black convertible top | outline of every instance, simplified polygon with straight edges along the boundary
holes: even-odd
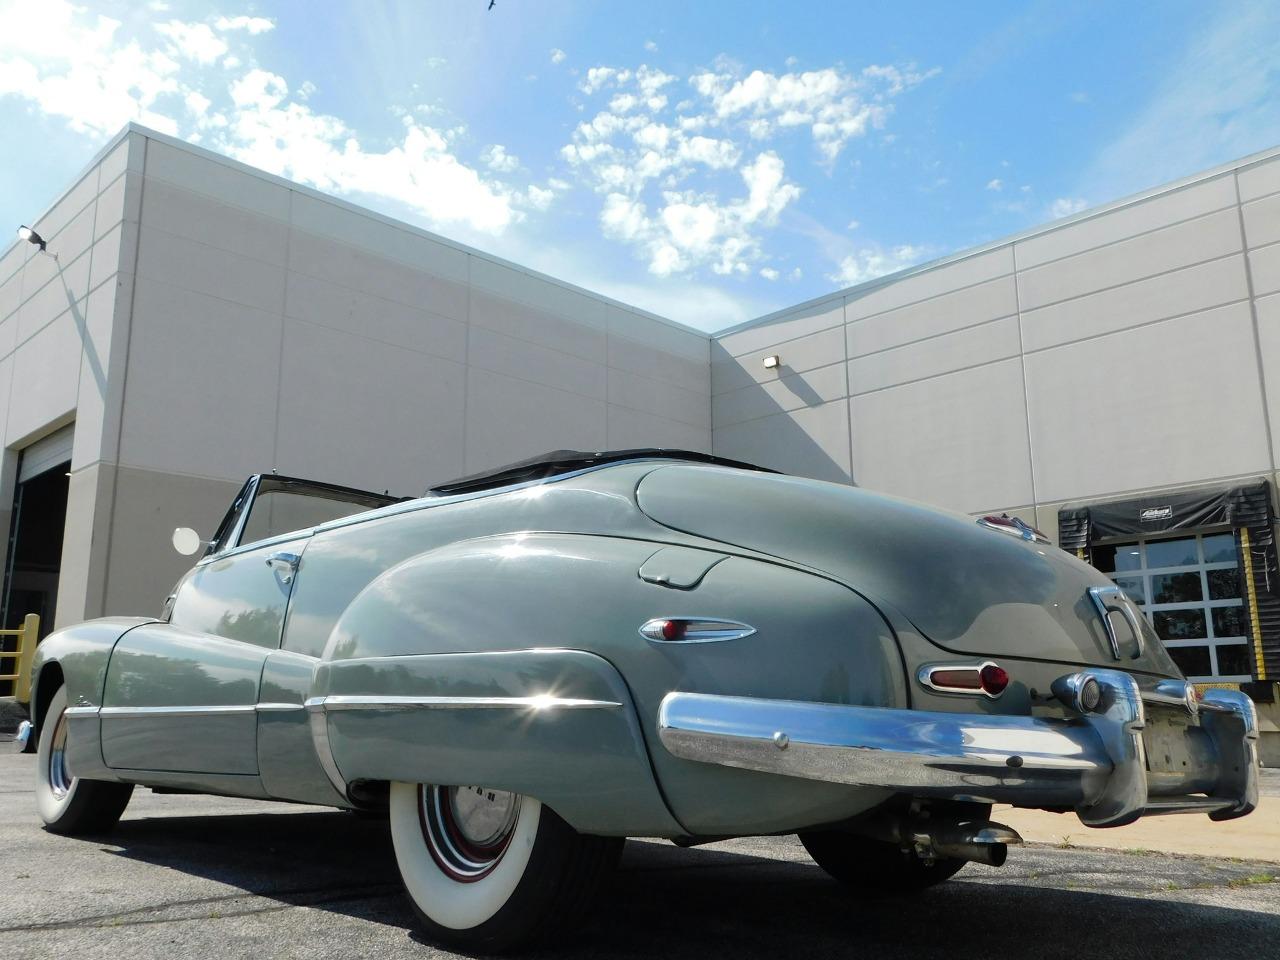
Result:
[[[429,488],[427,492],[428,496],[444,496],[495,488],[554,476],[598,465],[637,459],[673,459],[773,473],[778,471],[743,462],[694,451],[663,448],[635,448],[622,450],[591,452],[571,450],[556,450],[498,468],[449,481]]]

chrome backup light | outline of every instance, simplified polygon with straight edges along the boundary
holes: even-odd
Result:
[[[1002,694],[1010,682],[1010,677],[1007,671],[994,662],[986,661],[976,664],[938,664],[922,666],[918,673],[918,682],[929,689],[944,693],[983,695],[994,699]]]
[[[1096,678],[1087,673],[1077,673],[1058,678],[1051,686],[1054,695],[1065,705],[1079,713],[1095,713],[1102,707],[1102,686]]]

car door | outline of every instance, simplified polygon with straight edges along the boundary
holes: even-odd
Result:
[[[111,768],[255,776],[258,772],[256,743],[260,677],[267,656],[278,648],[290,594],[307,535],[235,549],[203,559],[178,588],[167,623],[149,624],[130,632],[116,646],[109,663],[101,713],[103,758]]]

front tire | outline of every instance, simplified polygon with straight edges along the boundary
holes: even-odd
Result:
[[[68,733],[67,707],[69,703],[64,685],[55,692],[41,722],[37,750],[37,773],[35,793],[38,811],[48,831],[66,835],[96,834],[106,832],[118,822],[128,803],[133,790],[133,784],[89,780],[75,777],[67,763],[66,753]]]
[[[392,783],[390,794],[390,825],[396,857],[410,902],[422,927],[435,941],[482,952],[499,952],[546,941],[569,926],[580,923],[607,873],[616,865],[623,839],[582,836],[533,798],[488,789]]]
[[[914,893],[948,880],[962,868],[967,861],[953,858],[938,858],[928,863],[909,851],[904,851],[896,844],[853,834],[834,831],[816,831],[799,834],[799,839],[814,861],[836,880],[863,893],[883,895],[896,895]]]

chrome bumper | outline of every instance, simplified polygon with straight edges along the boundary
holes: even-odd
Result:
[[[1128,673],[1098,669],[1083,672],[1100,683],[1104,695],[1096,711],[1065,720],[999,715],[947,713],[682,693],[668,694],[660,708],[660,740],[673,756],[695,761],[807,779],[887,788],[917,796],[972,800],[1057,809],[1073,808],[1086,825],[1100,827],[1125,825],[1148,813],[1200,812],[1219,820],[1247,815],[1258,802],[1257,720],[1253,703],[1239,691],[1209,690],[1200,702],[1177,694],[1168,681],[1145,693]],[[1188,712],[1185,749],[1194,762],[1176,773],[1149,773],[1143,734],[1149,704]]]

